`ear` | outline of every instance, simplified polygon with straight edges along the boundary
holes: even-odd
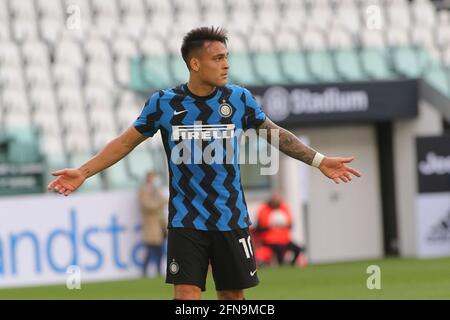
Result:
[[[190,66],[192,70],[198,72],[200,67],[200,62],[198,58],[192,57],[194,58],[191,58],[190,62]]]

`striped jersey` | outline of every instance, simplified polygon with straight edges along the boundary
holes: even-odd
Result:
[[[200,230],[212,230],[225,231],[246,228],[251,224],[241,183],[238,159],[239,155],[239,137],[242,132],[250,128],[255,129],[265,120],[266,116],[257,102],[248,90],[235,84],[216,88],[214,92],[208,96],[197,96],[190,92],[186,83],[175,88],[162,90],[153,94],[145,104],[141,113],[133,125],[141,134],[150,137],[160,130],[168,162],[170,195],[169,204],[169,228],[190,228]]]

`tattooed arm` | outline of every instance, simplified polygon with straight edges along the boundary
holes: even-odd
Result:
[[[293,158],[301,161],[309,165],[311,165],[314,157],[317,151],[306,145],[302,142],[293,134],[289,131],[273,123],[270,119],[266,118],[266,119],[258,128],[259,134],[263,129],[267,134],[267,139],[269,143],[273,140],[271,135],[278,131],[271,132],[274,130],[278,130],[279,134],[279,140],[278,142],[280,151]]]
[[[296,136],[289,131],[274,124],[270,119],[267,118],[258,128],[258,134],[263,134],[267,137],[267,141],[272,144],[276,139],[271,134],[278,134],[278,146],[275,145],[280,151],[293,158],[301,161],[311,166],[317,151],[301,142]],[[320,164],[319,168],[323,174],[338,184],[340,180],[346,183],[352,180],[351,174],[360,177],[361,175],[358,171],[344,164],[353,161],[353,157],[342,158],[338,157],[325,157]]]

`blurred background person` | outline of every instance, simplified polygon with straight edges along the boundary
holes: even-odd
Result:
[[[161,262],[164,250],[166,231],[166,220],[164,214],[164,210],[167,205],[167,199],[158,187],[156,181],[158,177],[154,171],[151,171],[147,173],[145,181],[139,189],[139,202],[142,215],[142,222],[143,240],[146,250],[144,262],[142,271],[143,277],[147,276],[148,265],[152,260],[156,266],[158,275],[161,275]]]
[[[273,192],[268,201],[262,204],[257,213],[257,226],[255,231],[259,241],[260,246],[257,251],[257,257],[259,256],[262,262],[270,263],[272,259],[272,254],[275,254],[278,265],[283,265],[286,261],[285,259],[287,251],[292,253],[291,265],[295,265],[299,255],[306,250],[299,246],[292,241],[291,233],[292,225],[292,213],[287,203],[283,201],[281,195],[277,192]]]

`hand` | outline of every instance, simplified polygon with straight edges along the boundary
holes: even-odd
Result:
[[[354,169],[344,164],[349,163],[354,160],[354,157],[343,158],[337,157],[325,157],[320,164],[319,168],[324,175],[331,179],[338,185],[340,180],[346,183],[352,180],[352,174],[357,177],[362,177],[361,173]]]
[[[57,176],[60,177],[51,182],[48,186],[48,190],[52,190],[52,189],[56,192],[58,192],[67,196],[81,186],[86,179],[86,177],[81,170],[77,169],[62,169],[64,170],[59,170],[52,173],[53,176]]]

